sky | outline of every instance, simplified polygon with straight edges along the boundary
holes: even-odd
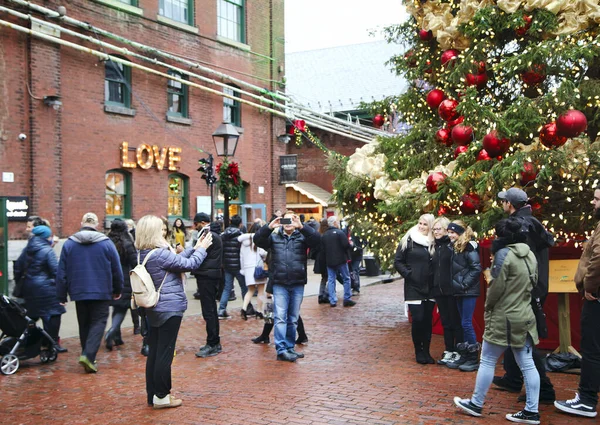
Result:
[[[381,29],[386,26],[403,22],[407,16],[401,0],[377,0],[373,1],[355,0],[285,0],[285,48],[287,53],[325,48],[384,40],[379,30],[376,37],[369,37],[369,30]]]

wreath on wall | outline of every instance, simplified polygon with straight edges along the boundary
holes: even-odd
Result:
[[[234,199],[238,197],[242,187],[242,181],[239,169],[238,163],[234,162],[230,163],[226,160],[216,166],[216,171],[218,178],[217,184],[219,191],[230,199]]]

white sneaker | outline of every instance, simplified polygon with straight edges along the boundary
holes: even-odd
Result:
[[[437,364],[444,365],[451,361],[452,361],[454,353],[449,351],[444,351],[442,359],[438,360],[437,363]]]
[[[461,356],[460,353],[456,352],[452,352],[452,358],[450,362],[455,362],[459,360],[460,360]]]
[[[158,398],[155,394],[153,397],[153,408],[156,409],[169,408],[173,408],[178,407],[182,405],[182,399],[175,399],[172,395],[168,395],[163,398]]]
[[[558,409],[564,412],[576,415],[587,417],[596,417],[597,415],[596,406],[587,405],[581,402],[580,398],[579,393],[576,393],[575,398],[570,400],[562,401],[555,401],[554,406]]]

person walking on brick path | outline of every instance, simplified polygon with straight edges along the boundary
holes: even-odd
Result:
[[[321,248],[325,253],[325,260],[328,276],[327,287],[328,285],[329,302],[331,307],[336,307],[337,303],[336,284],[337,274],[341,275],[344,289],[343,307],[353,307],[357,303],[352,300],[350,272],[348,266],[350,244],[346,233],[340,229],[340,224],[337,216],[330,216],[327,220],[329,228],[321,237]]]
[[[196,269],[192,271],[197,283],[197,291],[201,306],[202,314],[205,321],[206,331],[207,336],[206,343],[196,354],[197,357],[204,358],[214,356],[220,353],[222,349],[220,342],[220,327],[216,304],[217,294],[222,277],[222,271],[221,267],[222,257],[222,244],[220,233],[215,231],[211,226],[211,219],[208,214],[201,212],[195,215],[194,220],[194,225],[199,234],[208,226],[206,232],[212,234],[212,244],[207,250],[207,256],[200,266]],[[198,239],[194,239],[192,244],[196,245]]]
[[[230,224],[221,235],[223,246],[223,253],[222,257],[224,273],[224,278],[225,284],[223,292],[221,296],[218,314],[220,319],[228,319],[230,317],[226,310],[229,299],[234,290],[234,278],[237,280],[241,290],[242,296],[244,298],[248,290],[246,285],[244,276],[240,272],[241,267],[240,262],[240,243],[237,238],[242,234],[240,229],[242,222],[241,217],[237,214],[230,218]],[[249,311],[253,312],[253,308]]]
[[[534,254],[526,244],[526,236],[521,231],[521,221],[515,218],[501,220],[495,227],[497,237],[492,246],[493,261],[485,305],[485,327],[481,360],[472,397],[468,399],[454,398],[455,406],[473,416],[481,416],[485,398],[493,380],[496,363],[507,347],[512,351],[524,378],[526,393],[526,404],[523,410],[513,414],[507,414],[506,419],[513,422],[532,424],[540,424],[540,416],[538,411],[540,378],[532,358],[533,346],[538,343],[537,327],[534,313],[531,306],[531,288],[537,284],[537,262]]]
[[[121,296],[124,280],[118,252],[108,237],[96,230],[99,224],[97,215],[88,211],[82,218],[81,230],[69,237],[63,246],[60,258],[57,276],[57,295],[60,302],[67,303],[67,293],[71,300],[75,301],[79,328],[79,334],[82,350],[79,362],[87,373],[97,373],[97,368],[95,359],[102,340],[108,317],[111,300],[118,300]]]
[[[457,351],[457,344],[464,340],[459,311],[457,306],[456,299],[452,294],[452,282],[451,269],[453,250],[447,232],[447,228],[450,221],[445,217],[439,217],[434,220],[432,229],[435,240],[434,246],[435,248],[432,259],[433,277],[433,286],[431,295],[435,300],[437,304],[443,328],[445,350],[441,359],[436,362],[442,365],[458,360],[461,356]]]
[[[127,225],[124,220],[118,219],[112,220],[110,231],[108,235],[109,239],[113,242],[119,255],[124,281],[122,295],[120,299],[112,301],[112,323],[110,328],[105,335],[105,345],[108,350],[112,350],[113,346],[118,346],[123,345],[121,333],[121,325],[131,305],[131,300],[132,292],[129,274],[132,269],[137,265],[137,253],[135,249],[133,241],[129,235]]]
[[[329,304],[329,294],[327,285],[328,275],[326,264],[325,251],[320,244],[317,248],[313,249],[315,259],[313,268],[313,272],[321,275],[318,299],[318,304]],[[327,218],[323,218],[320,222],[318,231],[321,236],[329,229]]]
[[[598,394],[600,390],[600,255],[600,221],[593,234],[584,249],[578,265],[574,280],[578,291],[585,299],[581,315],[581,371],[578,390],[573,399],[564,401],[555,401],[554,405],[557,409],[570,414],[587,417],[597,417]],[[595,189],[592,202],[594,209],[594,218],[600,220],[600,186]]]
[[[15,263],[14,268],[15,281],[22,281],[22,292],[19,296],[25,300],[25,307],[30,318],[35,321],[42,319],[44,329],[53,339],[55,344],[58,345],[58,339],[61,322],[61,315],[66,312],[65,307],[58,302],[55,279],[57,275],[58,262],[55,254],[51,246],[53,238],[50,227],[39,224],[31,229],[31,236],[23,252]]]
[[[294,351],[298,318],[304,294],[304,287],[307,282],[307,252],[309,248],[314,248],[320,244],[321,236],[309,226],[303,226],[298,217],[291,211],[287,211],[283,218],[290,223],[280,224],[281,218],[274,219],[270,224],[259,229],[254,238],[256,245],[270,252],[270,271],[273,287],[274,308],[275,312],[274,323],[275,330],[274,335],[278,360],[293,362],[298,358],[303,358],[304,354]]]
[[[472,322],[477,299],[480,294],[480,278],[481,268],[478,250],[478,245],[474,240],[474,234],[471,228],[459,220],[449,224],[447,229],[449,238],[452,244],[452,262],[451,266],[452,284],[452,293],[456,300],[462,326],[464,341],[456,345],[461,357],[457,360],[446,364],[448,368],[464,371],[476,371],[479,364],[478,354],[481,346],[477,341]]]
[[[144,308],[149,326],[148,339],[149,351],[146,364],[146,381],[147,403],[156,409],[178,407],[183,403],[171,395],[171,367],[175,350],[175,346],[183,315],[187,307],[187,299],[182,278],[182,273],[197,269],[207,256],[206,250],[212,243],[212,233],[207,233],[200,238],[194,247],[177,254],[170,249],[169,244],[161,234],[162,222],[159,217],[149,215],[141,218],[138,223],[135,246],[139,251],[140,262],[144,262],[146,256],[151,255],[146,264],[146,269],[150,275],[157,291],[160,287],[160,296],[156,306]],[[157,250],[150,254],[153,249]]]
[[[254,294],[256,288],[258,292],[257,297],[257,306],[256,317],[263,319],[263,306],[265,299],[265,286],[267,282],[267,277],[255,278],[255,270],[259,268],[264,271],[264,263],[268,254],[264,249],[257,247],[253,240],[256,231],[262,227],[261,224],[253,223],[248,232],[239,236],[238,240],[240,243],[240,254],[241,272],[244,276],[247,287],[250,289],[244,297],[241,313],[242,319],[247,320],[247,309]]]
[[[532,214],[531,206],[527,204],[528,199],[527,195],[523,190],[516,188],[512,188],[498,193],[503,209],[511,217],[519,219],[522,224],[522,231],[527,237],[526,242],[536,257],[538,268],[538,281],[533,290],[533,296],[539,299],[542,306],[548,294],[549,276],[549,248],[554,245],[554,237]],[[505,351],[503,366],[506,373],[502,376],[495,376],[493,382],[498,388],[512,392],[520,392],[523,385],[523,377],[510,349]],[[555,401],[555,391],[552,383],[547,375],[542,354],[534,347],[533,358],[540,377],[540,403],[551,404]],[[521,395],[518,400],[524,403],[526,395]],[[542,338],[548,335],[538,335]]]
[[[135,336],[141,334],[141,330],[140,313],[139,308],[137,309],[130,309],[131,317],[133,324],[133,332]],[[133,243],[135,240],[135,224],[134,220],[130,219],[124,219],[125,223],[126,223],[128,228],[128,232]]]
[[[396,252],[394,266],[404,279],[404,297],[412,318],[411,332],[417,364],[434,364],[435,361],[430,354],[430,347],[432,331],[432,316],[435,303],[431,298],[432,280],[432,267],[431,257],[434,250],[434,238],[432,232],[434,217],[431,213],[420,216],[417,224],[410,229],[402,238]]]

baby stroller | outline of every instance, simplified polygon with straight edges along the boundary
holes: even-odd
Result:
[[[26,310],[14,301],[3,295],[0,299],[0,370],[2,374],[9,375],[14,374],[18,369],[20,365],[20,360],[30,359],[39,355],[42,363],[52,362],[57,359],[57,352],[55,344],[51,336],[42,329],[36,325],[36,323],[26,315]]]

